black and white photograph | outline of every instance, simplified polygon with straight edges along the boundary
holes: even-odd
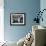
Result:
[[[24,25],[25,23],[25,14],[23,13],[11,13],[10,16],[10,24],[13,25]]]

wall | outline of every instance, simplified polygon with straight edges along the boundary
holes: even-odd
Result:
[[[40,21],[40,25],[45,26],[46,27],[46,10],[44,11],[42,16],[43,17],[43,22],[42,21]],[[40,0],[40,9],[42,11],[43,9],[46,9],[46,0]],[[45,40],[45,43],[46,43],[46,40]],[[46,35],[45,35],[46,36]],[[46,38],[45,39],[46,39]]]
[[[44,9],[46,9],[46,0],[41,0],[40,3],[40,7],[41,11]],[[41,20],[40,25],[46,26],[46,19],[45,21],[46,17],[46,10],[44,11],[42,16],[44,20],[43,19],[43,23]]]
[[[34,24],[33,21],[34,17],[38,16],[36,14],[34,14],[40,10],[40,0],[4,0],[4,34],[5,40],[10,41],[17,41],[21,38],[25,36],[30,30],[31,32],[32,25]],[[12,13],[19,12],[25,12],[26,14],[26,25],[24,26],[10,26],[10,13],[14,12]]]

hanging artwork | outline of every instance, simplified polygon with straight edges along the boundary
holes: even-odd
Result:
[[[25,13],[11,13],[10,16],[10,25],[25,25],[25,24],[26,20],[25,22],[26,17],[25,19]]]

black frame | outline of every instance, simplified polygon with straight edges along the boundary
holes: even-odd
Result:
[[[26,25],[26,16],[25,15],[27,14],[23,13],[10,13],[10,24],[12,27],[12,25],[15,26],[22,26]],[[12,17],[14,14],[15,16],[18,15],[19,16],[20,15],[24,16],[24,23],[19,23],[21,24],[17,23],[19,24],[13,23],[11,21],[12,21]]]

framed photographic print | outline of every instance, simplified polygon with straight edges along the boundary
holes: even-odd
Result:
[[[25,19],[26,21],[25,13],[11,13],[10,16],[10,25],[25,25],[26,24],[25,21],[26,23]]]

